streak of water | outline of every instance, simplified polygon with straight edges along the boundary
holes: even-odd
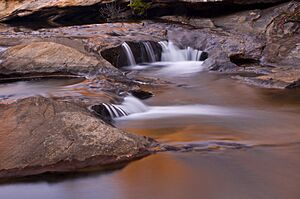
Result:
[[[150,62],[154,62],[156,61],[155,54],[150,42],[143,42],[144,48],[145,46],[146,51],[149,61]]]
[[[174,62],[181,61],[199,61],[202,53],[202,51],[197,50],[190,47],[188,47],[185,49],[179,49],[172,41],[166,42],[167,41],[162,41],[158,43],[162,46],[162,51],[161,60],[169,62],[170,61]]]
[[[127,57],[127,59],[129,66],[133,66],[137,64],[136,63],[134,56],[130,47],[125,41],[122,45],[122,49],[123,48],[125,53]]]
[[[206,105],[199,105],[197,104],[193,105],[171,106],[146,106],[143,102],[132,96],[127,96],[129,97],[125,97],[124,101],[121,105],[107,104],[105,103],[103,104],[110,114],[111,118],[115,118],[121,120],[138,120],[158,118],[172,117],[190,115],[225,116],[239,116],[238,110],[218,106]]]

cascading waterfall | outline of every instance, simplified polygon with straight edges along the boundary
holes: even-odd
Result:
[[[156,60],[154,51],[150,42],[142,42],[143,46],[145,47],[146,51],[149,61],[150,62],[155,62]]]
[[[114,104],[102,103],[105,108],[109,114],[110,118],[115,119],[122,119],[120,118],[129,119],[138,119],[157,118],[170,117],[174,116],[191,115],[200,115],[223,116],[230,116],[239,115],[239,111],[233,111],[233,109],[226,108],[217,106],[207,105],[192,105],[170,106],[148,106],[138,99],[132,96],[128,96],[124,98],[123,104],[118,105]]]
[[[200,61],[201,54],[203,53],[202,51],[194,49],[190,47],[188,47],[185,49],[179,49],[173,42],[169,41],[170,42],[165,41],[162,41],[158,42],[162,48],[162,53],[161,60],[167,62],[187,61]]]
[[[108,112],[111,118],[116,118],[126,116],[130,114],[144,112],[149,110],[149,107],[148,107],[142,102],[138,99],[132,96],[129,96],[125,97],[123,102],[121,105],[102,103],[102,104]]]
[[[147,70],[152,69],[160,74],[171,76],[181,76],[195,74],[204,70],[206,68],[201,64],[203,63],[202,58],[205,56],[202,56],[202,51],[198,50],[188,47],[185,49],[179,49],[173,42],[161,41],[157,43],[162,47],[161,62],[153,62],[148,64],[144,64],[136,65],[128,67],[128,69],[133,70]],[[153,49],[150,49],[149,43],[144,42],[145,48],[149,50],[147,50],[147,54],[154,54]]]
[[[127,59],[129,66],[133,66],[137,64],[136,63],[134,56],[130,47],[125,41],[122,45],[122,49],[123,48],[125,53],[127,57]]]
[[[203,52],[199,50],[188,47],[185,49],[181,49],[176,46],[172,41],[166,42],[168,41],[161,41],[157,43],[161,46],[162,50],[161,59],[162,62],[188,62],[186,61],[194,62],[198,62],[203,60],[201,60],[202,54]],[[121,45],[126,55],[128,64],[130,67],[138,65],[137,64],[135,58],[131,49],[129,45],[125,42]],[[142,44],[146,52],[148,59],[149,63],[153,63],[157,62],[154,50],[150,42],[145,40]]]

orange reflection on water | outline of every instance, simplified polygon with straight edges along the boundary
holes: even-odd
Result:
[[[135,198],[144,198],[146,194],[152,198],[179,199],[192,197],[195,198],[195,194],[200,193],[194,190],[211,189],[207,186],[209,179],[208,174],[200,171],[197,173],[193,172],[193,169],[175,156],[168,154],[159,154],[143,159],[128,166],[123,171],[119,173],[118,177],[120,189],[124,198],[130,199]],[[200,181],[197,179],[203,179]]]

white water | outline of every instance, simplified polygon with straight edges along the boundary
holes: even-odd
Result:
[[[133,66],[136,65],[136,62],[133,54],[129,45],[125,42],[122,44],[122,48],[123,48],[125,53],[127,57],[127,59],[129,66]]]
[[[155,54],[150,42],[142,42],[142,43],[144,46],[146,50],[147,55],[149,60],[149,62],[154,62],[156,61]]]
[[[159,75],[161,74],[171,76],[184,76],[194,74],[203,71],[205,68],[202,61],[199,61],[202,51],[196,50],[190,47],[186,49],[180,49],[171,42],[160,41],[159,43],[162,48],[162,61],[158,62],[154,62],[146,64],[136,65],[132,65],[126,69],[133,70],[147,70],[152,69],[156,70],[157,74]],[[145,48],[149,47],[149,52],[146,53],[154,57],[151,59],[155,59],[154,53],[152,48],[144,42]]]
[[[103,105],[109,113],[111,118],[118,119],[134,119],[159,118],[189,115],[202,115],[225,116],[231,116],[236,114],[235,112],[227,108],[209,105],[201,105],[197,104],[193,105],[167,106],[146,106],[143,102],[132,96],[126,97],[121,105],[111,104],[103,104]],[[180,49],[171,42],[165,42],[161,41],[160,44],[162,48],[162,62],[155,62],[143,65],[136,65],[132,64],[128,69],[133,70],[144,70],[153,69],[157,71],[158,75],[169,75],[173,76],[190,75],[204,70],[203,62],[199,61],[202,52],[189,47],[186,49]],[[150,61],[155,61],[155,55],[152,47],[149,42],[142,42],[145,48]],[[131,63],[134,58],[130,47],[127,43],[123,43],[122,45]]]
[[[202,51],[197,50],[190,47],[188,47],[185,49],[179,49],[173,42],[169,41],[170,42],[162,41],[158,43],[161,45],[162,49],[161,61],[165,62],[169,62],[188,61],[199,61],[202,53]]]
[[[118,120],[132,120],[161,118],[170,117],[182,116],[195,115],[220,116],[235,116],[239,115],[239,111],[228,108],[218,106],[208,105],[201,105],[197,104],[193,105],[188,105],[166,106],[148,106],[138,99],[132,96],[127,96],[121,105],[109,104],[103,104],[108,111],[111,117]]]
[[[159,75],[174,76],[185,76],[195,74],[204,70],[205,70],[205,68],[202,64],[204,63],[200,61],[179,61],[177,62],[156,62],[145,65],[138,65],[127,67],[127,69],[132,70],[148,70],[152,69],[157,71],[155,72],[153,73]]]
[[[111,118],[115,118],[122,117],[126,116],[130,114],[145,112],[149,110],[149,107],[148,107],[138,99],[132,96],[127,96],[126,98],[125,96],[123,103],[120,105],[111,104],[103,103],[102,104],[106,109],[108,111]]]

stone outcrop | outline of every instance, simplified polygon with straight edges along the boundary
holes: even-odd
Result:
[[[65,72],[73,73],[80,72],[86,72],[93,71],[102,67],[112,67],[109,63],[102,62],[98,60],[94,57],[84,54],[73,48],[60,44],[52,42],[33,42],[28,44],[22,44],[14,46],[10,48],[3,53],[0,58],[3,62],[1,64],[1,72],[5,74],[14,73],[37,73],[42,72],[42,73]]]
[[[292,85],[296,85],[300,78],[299,74],[300,66],[299,52],[300,35],[300,3],[295,1],[262,10],[253,10],[240,12],[221,17],[201,19],[197,18],[186,18],[181,22],[191,25],[197,29],[188,29],[171,30],[168,34],[170,39],[175,41],[179,45],[183,47],[190,46],[203,50],[209,53],[209,57],[205,62],[206,66],[213,70],[232,72],[249,72],[257,74],[259,77],[246,78],[248,83],[270,88],[288,88]],[[178,17],[165,17],[165,19],[179,22]]]
[[[32,30],[20,28],[16,29],[4,26],[2,30],[0,28],[0,46],[10,47],[0,54],[0,74],[16,72],[28,73],[39,72],[60,72],[62,71],[74,73],[87,73],[100,70],[103,68],[113,70],[113,66],[101,56],[101,52],[107,49],[111,49],[120,45],[126,41],[130,42],[149,41],[159,41],[166,38],[166,29],[172,25],[143,22],[141,23],[118,23],[77,26],[49,29]]]
[[[60,0],[56,1],[38,0],[23,0],[19,1],[11,0],[2,0],[0,3],[0,20],[3,20],[8,19],[14,17],[22,17],[28,15],[29,15],[42,9],[51,8],[60,8],[64,7],[81,6],[89,6],[94,4],[101,3],[109,2],[111,1],[99,0]]]
[[[147,138],[126,133],[107,124],[80,106],[71,103],[38,97],[32,97],[7,105],[0,105],[0,118],[1,122],[0,126],[0,178],[5,178],[32,175],[48,172],[63,172],[76,171],[93,167],[100,167],[124,162],[145,156],[151,153],[149,149],[156,143],[152,140]]]
[[[37,0],[23,0],[19,1],[9,0],[2,0],[0,3],[0,22],[32,15],[36,15],[36,18],[44,18],[54,23],[60,18],[67,16],[73,16],[71,17],[67,17],[69,20],[77,15],[82,15],[88,18],[88,13],[97,19],[97,13],[100,14],[99,9],[107,3],[112,3],[112,0],[59,0],[55,1]],[[180,0],[176,1],[164,0],[157,0],[155,1],[151,1],[152,9],[148,10],[150,15],[159,16],[169,13],[180,14],[187,14],[190,12],[197,14],[197,10],[207,14],[212,10],[218,10],[213,14],[218,14],[219,11],[223,11],[219,8],[226,6],[226,10],[231,10],[232,7],[243,6],[266,4],[273,4],[286,1],[284,0],[241,0],[217,0],[219,1],[211,0]],[[130,0],[120,0],[116,2],[121,5],[125,10]],[[243,7],[239,9],[244,9]]]

